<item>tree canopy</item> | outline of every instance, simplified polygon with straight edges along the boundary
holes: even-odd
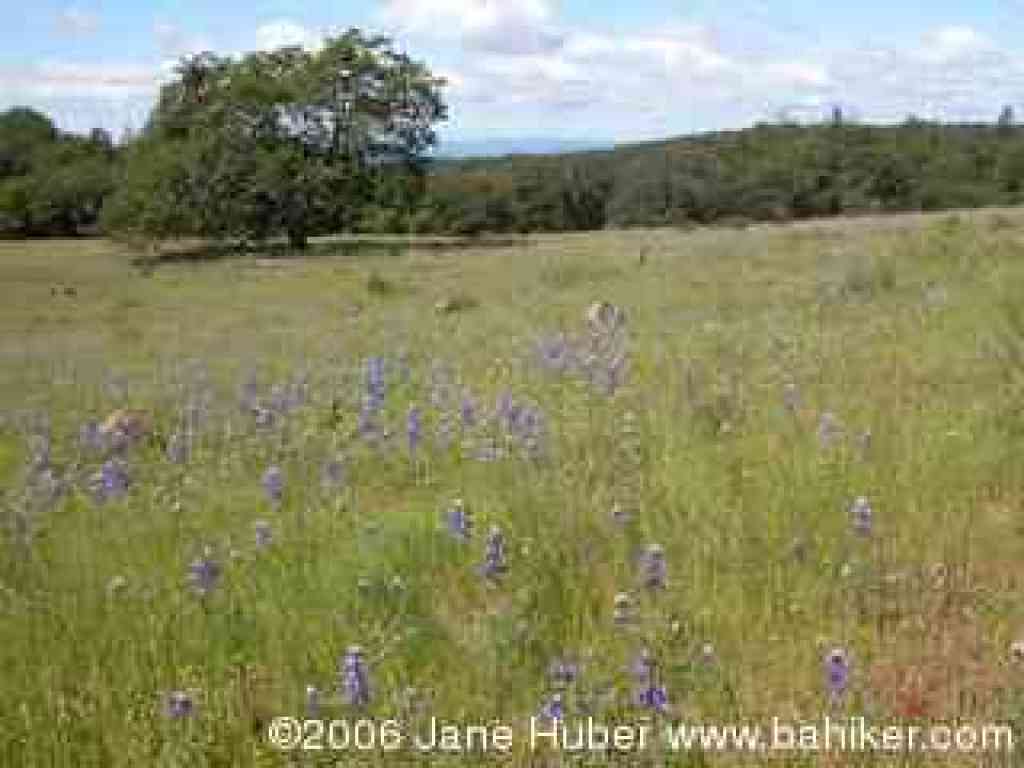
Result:
[[[155,109],[142,136],[128,149],[123,180],[104,211],[107,228],[156,236],[183,235],[250,240],[286,234],[293,245],[302,247],[310,235],[352,229],[358,220],[381,207],[410,209],[422,185],[430,147],[436,143],[435,124],[446,117],[442,80],[432,75],[425,65],[395,51],[386,37],[369,37],[354,28],[312,52],[295,46],[251,53],[236,59],[207,53],[182,59],[173,81],[163,87]]]

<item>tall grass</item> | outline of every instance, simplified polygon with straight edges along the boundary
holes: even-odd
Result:
[[[310,259],[273,265],[243,260],[130,271],[128,257],[101,243],[0,244],[0,408],[3,540],[0,558],[0,761],[7,765],[278,765],[292,758],[269,745],[265,727],[273,715],[306,716],[314,686],[321,716],[523,722],[561,692],[567,715],[629,721],[814,719],[827,712],[873,718],[1020,723],[1022,671],[1011,649],[1021,635],[1022,505],[1019,312],[1024,246],[1016,228],[965,215],[895,231],[855,225],[825,232],[780,228],[744,232],[620,233],[545,238],[517,248],[354,260]],[[150,411],[155,433],[124,448],[82,442],[81,427],[120,408]],[[352,644],[365,649],[372,699],[365,712],[348,706],[339,665]],[[630,322],[611,348],[592,338],[583,313],[597,299],[624,306]],[[634,660],[646,648],[654,660],[668,710],[654,714],[638,702]],[[653,752],[590,761],[688,765],[728,762],[723,756]],[[851,660],[848,690],[830,692],[822,664],[833,647]],[[504,573],[491,580],[480,574],[492,526],[505,536]],[[468,541],[449,532],[446,515],[459,498],[473,519]],[[651,545],[665,552],[665,584],[643,585]],[[100,481],[116,453],[131,480],[123,495]],[[476,765],[492,756],[406,756],[407,763]],[[395,755],[327,755],[341,764],[399,764]],[[528,766],[568,756],[530,754],[519,739],[511,763]],[[473,296],[472,312],[437,312],[437,299]],[[270,466],[284,478],[279,502],[262,485]],[[579,665],[571,683],[550,674],[559,658]],[[850,516],[858,496],[872,507],[868,529]],[[628,594],[627,620],[616,622],[616,595]],[[174,711],[172,693],[191,701],[189,712]],[[422,414],[410,446],[410,407]],[[76,285],[75,297],[50,291],[58,283]]]

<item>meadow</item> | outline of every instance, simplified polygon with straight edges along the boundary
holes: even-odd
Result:
[[[307,258],[238,257],[140,267],[127,247],[99,239],[0,243],[0,763],[12,766],[480,765],[647,764],[871,765],[878,756],[673,754],[661,745],[637,755],[533,753],[519,740],[509,754],[285,753],[267,741],[272,716],[521,723],[536,714],[653,722],[766,722],[860,715],[881,722],[1024,723],[1024,213],[1006,210],[723,230],[647,230],[539,236],[499,246],[335,252],[325,243]],[[611,301],[627,313],[623,328],[594,331],[585,312],[594,301]],[[152,422],[142,435],[100,426],[117,409],[144,411]],[[951,755],[949,764],[1015,764],[1006,753]]]

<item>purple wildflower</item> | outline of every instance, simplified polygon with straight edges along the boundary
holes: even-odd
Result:
[[[410,455],[414,457],[422,437],[422,415],[420,409],[414,405],[409,408],[407,415],[406,427],[408,447]]]
[[[462,426],[464,430],[472,429],[477,423],[477,406],[475,401],[469,393],[464,394],[460,404],[460,415]]]
[[[382,407],[386,396],[385,364],[383,359],[378,357],[372,357],[367,360],[366,367],[366,388],[370,410],[377,410]]]
[[[222,573],[222,567],[214,558],[211,548],[206,548],[202,557],[196,559],[189,565],[188,572],[189,581],[195,591],[199,596],[204,597],[214,589],[219,581]]]
[[[99,453],[103,451],[104,447],[104,439],[102,431],[99,424],[94,420],[89,420],[79,428],[79,444],[82,451],[93,453]]]
[[[125,463],[121,459],[111,458],[102,465],[96,479],[96,494],[100,502],[120,497],[127,491],[130,481]]]
[[[867,536],[871,534],[873,525],[873,511],[869,501],[866,497],[861,496],[856,498],[850,509],[850,514],[855,532],[863,536]]]
[[[188,460],[190,451],[189,442],[186,437],[179,433],[173,433],[168,440],[166,450],[167,457],[170,462],[177,464],[185,464]]]
[[[538,719],[545,721],[564,721],[565,713],[563,699],[561,693],[554,693],[543,705],[538,715]]]
[[[506,552],[506,544],[504,535],[499,527],[493,526],[489,532],[486,543],[484,561],[481,567],[481,572],[486,579],[493,581],[497,580],[507,571]]]
[[[284,475],[280,467],[276,465],[271,465],[265,472],[262,478],[262,484],[265,494],[272,505],[277,506],[282,502],[284,492],[285,482]]]
[[[636,694],[636,699],[638,706],[661,713],[667,712],[668,706],[668,699],[666,687],[657,684],[657,663],[649,650],[645,648],[633,666],[633,673],[639,684]]]
[[[350,706],[361,708],[368,706],[371,697],[368,672],[363,651],[360,646],[350,646],[343,657],[341,665],[341,687]]]
[[[850,675],[850,665],[847,653],[844,649],[837,647],[829,651],[825,658],[825,671],[826,685],[831,696],[835,699],[841,697],[846,691],[849,685]]]
[[[336,490],[341,488],[345,484],[346,478],[346,474],[344,462],[339,458],[332,458],[324,462],[321,468],[321,485],[324,490]]]
[[[174,691],[167,695],[165,703],[165,712],[166,716],[172,719],[181,719],[189,717],[194,713],[194,703],[192,698],[188,692],[184,691]]]
[[[643,585],[647,588],[653,590],[659,590],[667,588],[667,566],[664,551],[660,545],[651,545],[644,553],[641,558],[641,577]]]
[[[579,665],[563,658],[558,658],[553,661],[548,670],[549,676],[556,685],[568,686],[575,682],[578,678],[579,674]]]
[[[652,684],[642,687],[637,693],[637,703],[640,707],[653,710],[659,713],[665,714],[668,710],[668,699],[666,687]]]
[[[455,499],[448,508],[446,515],[446,521],[448,530],[452,536],[463,541],[467,541],[471,538],[472,532],[472,520],[470,512],[466,509],[462,499]]]

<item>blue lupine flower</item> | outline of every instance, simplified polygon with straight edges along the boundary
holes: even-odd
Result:
[[[465,393],[460,404],[460,416],[463,429],[467,430],[476,426],[477,422],[477,406],[475,401],[469,393]]]
[[[578,679],[579,673],[579,665],[563,658],[558,658],[553,661],[549,667],[549,675],[553,682],[558,685],[570,685]]]
[[[191,716],[194,712],[194,703],[192,698],[188,692],[184,691],[174,691],[167,695],[165,706],[165,714],[172,719],[182,719]]]
[[[418,447],[422,437],[422,415],[419,408],[414,405],[408,409],[406,424],[406,428],[408,447],[410,454],[415,456]]]
[[[189,581],[195,591],[199,596],[204,597],[210,593],[219,582],[222,572],[222,567],[214,558],[211,548],[206,548],[202,557],[196,559],[189,565],[188,572]]]
[[[493,526],[490,531],[487,538],[484,561],[481,567],[481,572],[485,578],[494,581],[500,578],[506,572],[507,567],[504,535],[499,527]]]
[[[280,467],[276,465],[271,465],[265,472],[262,478],[262,485],[265,493],[269,501],[275,506],[280,504],[283,498],[285,483],[284,475]]]
[[[103,451],[105,444],[104,437],[99,424],[94,420],[89,420],[79,428],[79,442],[80,448],[84,451],[92,453],[99,453]]]
[[[651,684],[642,687],[637,693],[637,704],[641,707],[653,710],[659,713],[664,714],[668,712],[668,702],[667,689],[663,686]]]
[[[660,545],[651,545],[641,557],[641,576],[643,585],[649,589],[665,589],[667,585],[667,566],[664,551]]]
[[[324,462],[321,468],[321,485],[324,490],[336,490],[344,486],[346,479],[346,474],[344,462],[339,458],[332,458]]]
[[[565,710],[562,695],[559,693],[555,693],[544,703],[538,715],[539,719],[545,721],[563,721],[565,718]]]
[[[341,687],[350,706],[361,708],[365,707],[369,704],[371,695],[368,672],[362,648],[358,646],[350,646],[342,660],[341,667]]]
[[[189,440],[179,433],[173,433],[168,440],[166,450],[167,457],[170,462],[177,464],[183,464],[187,462],[189,457]]]
[[[856,533],[866,536],[871,534],[873,523],[873,511],[869,501],[866,497],[861,496],[855,499],[850,509],[850,514],[853,527]]]
[[[113,458],[105,462],[101,467],[99,474],[99,496],[104,500],[116,498],[124,494],[128,488],[130,480],[125,463],[121,459]]]
[[[825,670],[826,686],[833,700],[840,697],[847,691],[850,680],[850,665],[847,653],[844,649],[836,647],[829,651],[825,658]]]
[[[369,397],[369,402],[372,410],[376,410],[382,407],[386,396],[385,364],[383,359],[378,357],[372,357],[367,360],[366,367],[366,390]]]
[[[446,516],[447,527],[452,536],[463,541],[467,541],[471,538],[472,532],[472,519],[470,513],[466,508],[462,499],[455,499],[448,508]]]
[[[666,687],[657,684],[657,664],[649,650],[645,648],[633,666],[633,673],[639,684],[639,688],[636,693],[636,698],[638,706],[661,713],[667,712],[668,706],[668,699]]]
[[[538,349],[541,365],[548,370],[559,373],[564,373],[570,368],[573,356],[571,348],[565,336],[561,334],[540,341]]]

